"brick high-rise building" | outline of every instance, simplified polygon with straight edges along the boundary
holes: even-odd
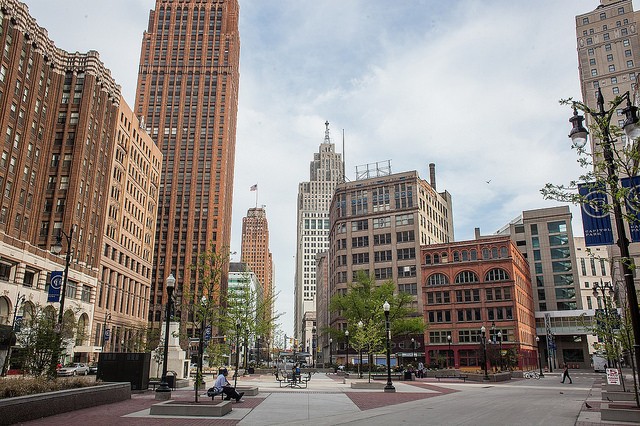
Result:
[[[120,96],[120,89],[95,51],[69,53],[55,46],[44,28],[39,27],[25,4],[14,0],[0,0],[0,44],[3,48],[0,65],[0,126],[4,135],[0,158],[0,280],[0,324],[8,324],[16,313],[28,319],[40,307],[52,308],[47,301],[50,272],[64,270],[66,252],[71,253],[64,309],[66,315],[73,315],[78,327],[73,348],[64,355],[65,360],[87,361],[100,349],[103,328],[95,326],[95,305],[102,306],[111,283],[110,309],[136,323],[136,328],[144,328],[146,315],[140,308],[148,298],[149,269],[153,253],[151,240],[146,245],[142,242],[149,228],[141,219],[147,216],[147,212],[132,217],[112,219],[112,202],[121,203],[128,208],[141,207],[155,209],[154,196],[141,189],[151,171],[142,164],[154,150],[148,147],[144,154],[138,151],[136,129],[121,133],[123,114],[128,108]],[[109,251],[112,263],[120,270],[120,280],[109,281],[101,272],[105,255],[105,230],[120,237],[114,244],[123,249],[116,252]],[[117,168],[124,174],[134,172],[136,176],[126,189],[113,172]],[[61,256],[53,256],[49,250],[59,237],[63,237]],[[118,350],[124,349],[130,334],[118,335]]]
[[[273,293],[272,264],[272,254],[269,249],[269,231],[265,208],[256,208],[248,209],[247,216],[243,218],[241,249],[241,261],[245,263],[256,276],[262,289],[261,293],[264,300],[269,300]]]
[[[164,155],[160,187],[154,267],[152,277],[149,314],[150,326],[159,327],[166,298],[163,282],[171,272],[176,278],[176,313],[185,328],[190,315],[182,307],[188,305],[188,300],[183,300],[183,293],[196,300],[200,291],[197,269],[189,266],[198,264],[198,256],[212,249],[221,254],[229,251],[230,237],[239,77],[239,59],[240,45],[238,25],[239,13],[238,0],[156,0],[155,9],[150,12],[148,29],[143,36],[138,79],[135,113],[144,119],[146,128]],[[221,292],[226,292],[226,273],[221,282]]]

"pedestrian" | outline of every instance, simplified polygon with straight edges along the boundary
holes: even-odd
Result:
[[[237,403],[238,402],[243,402],[242,397],[245,393],[243,392],[238,393],[235,388],[231,386],[227,379],[228,371],[226,368],[219,369],[219,374],[214,384],[213,389],[221,389],[225,396],[225,400],[235,399]]]
[[[420,378],[424,378],[424,365],[422,361],[421,360],[418,364],[418,377]]]
[[[572,384],[572,380],[569,374],[569,369],[567,363],[564,363],[563,375],[562,376],[562,382],[560,383],[564,383],[566,378],[568,378],[570,382],[570,384]]]

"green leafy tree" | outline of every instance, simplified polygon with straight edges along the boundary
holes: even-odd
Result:
[[[49,374],[55,377],[55,372],[51,373],[51,365],[55,363],[53,359],[56,352],[62,354],[74,340],[74,335],[77,325],[72,312],[68,310],[63,317],[60,337],[56,331],[57,327],[57,312],[51,305],[45,307],[37,306],[29,317],[23,319],[21,329],[17,334],[18,345],[24,348],[23,353],[23,361],[25,369],[34,376]]]
[[[349,340],[357,351],[366,349],[369,354],[383,350],[386,341],[385,334],[385,320],[383,305],[386,300],[390,304],[389,319],[392,336],[397,336],[423,333],[425,328],[422,317],[412,307],[413,296],[404,292],[396,293],[396,287],[393,281],[387,281],[377,286],[375,279],[360,271],[345,293],[336,294],[330,301],[330,311],[338,315],[346,321],[350,335],[355,337]],[[344,330],[329,327],[326,331],[333,337],[344,339]],[[362,328],[358,327],[358,322],[362,322]]]

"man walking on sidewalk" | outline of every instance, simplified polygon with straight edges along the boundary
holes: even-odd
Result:
[[[568,367],[567,363],[564,363],[563,375],[562,376],[562,382],[560,383],[564,383],[566,378],[568,378],[570,382],[570,384],[572,384],[572,380],[569,374]]]

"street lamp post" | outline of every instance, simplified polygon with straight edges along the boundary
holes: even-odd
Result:
[[[386,350],[387,372],[387,384],[385,385],[384,392],[395,392],[395,388],[392,383],[391,377],[390,354],[390,343],[391,337],[389,317],[390,309],[390,304],[385,300],[383,307],[385,317],[386,339]]]
[[[10,367],[10,362],[12,351],[13,342],[13,338],[15,334],[16,322],[17,314],[20,306],[25,300],[25,294],[21,295],[18,293],[14,310],[11,330],[9,338],[9,345],[2,369],[2,377],[6,376]]]
[[[55,377],[60,355],[60,349],[62,342],[62,330],[64,306],[68,279],[68,275],[71,259],[71,246],[75,225],[72,226],[69,234],[65,234],[64,230],[60,229],[60,233],[57,237],[56,243],[51,248],[52,252],[57,255],[61,253],[62,249],[62,236],[64,236],[67,244],[67,250],[65,258],[65,267],[63,275],[63,279],[60,292],[60,303],[56,328],[56,341],[52,356],[49,373],[51,377]]]
[[[238,373],[239,368],[240,352],[240,330],[241,324],[240,319],[236,319],[236,324],[235,322],[236,330],[236,360],[235,364],[234,381],[234,389],[237,385]]]
[[[256,363],[256,367],[259,367],[260,361],[260,346],[261,342],[260,341],[261,337],[259,334],[256,338],[257,348]]]
[[[165,331],[163,353],[163,366],[161,382],[156,392],[156,399],[169,399],[171,390],[168,385],[167,380],[168,358],[168,346],[172,299],[172,295],[174,290],[175,282],[176,281],[172,273],[166,278],[165,282],[167,294],[167,301],[165,317]]]
[[[502,345],[502,332],[500,331],[498,331],[497,336],[499,341],[499,345],[500,365],[500,371],[502,371],[503,367]]]
[[[487,361],[486,340],[486,329],[484,325],[481,328],[481,338],[483,350],[483,362],[484,376],[483,380],[489,380],[488,374]]]
[[[620,201],[618,197],[619,191],[619,180],[616,166],[614,162],[614,148],[610,133],[610,122],[618,107],[626,98],[627,104],[622,111],[626,117],[622,126],[630,143],[635,144],[640,132],[638,124],[637,107],[632,106],[629,91],[620,97],[616,97],[608,111],[604,111],[604,100],[600,87],[596,93],[598,111],[593,111],[580,102],[573,102],[574,113],[570,120],[572,124],[572,129],[569,136],[577,147],[584,147],[587,141],[588,132],[582,125],[584,117],[578,114],[577,110],[578,106],[589,114],[594,120],[600,132],[607,175],[607,183],[610,189],[613,207],[615,229],[618,236],[617,244],[620,250],[622,269],[628,302],[628,307],[634,335],[634,351],[636,359],[636,365],[640,366],[640,313],[633,275],[632,262],[629,251],[629,241],[626,236],[626,231]]]
[[[345,372],[348,372],[349,358],[349,331],[347,330],[345,330],[346,348],[346,357],[345,368]]]
[[[359,357],[358,372],[358,376],[361,380],[362,376],[362,345],[361,341],[358,342],[359,352]],[[360,320],[357,324],[359,330],[359,334],[362,334],[363,322]],[[361,340],[362,336],[360,336]]]
[[[267,346],[267,368],[270,368],[271,366],[271,360],[270,343],[270,339],[268,339],[266,340]]]
[[[605,345],[607,358],[607,366],[613,368],[615,363],[612,363],[612,358],[610,354],[613,344],[611,333],[611,328],[609,311],[608,306],[609,305],[606,291],[609,290],[610,294],[614,294],[614,287],[610,283],[604,284],[601,278],[599,283],[594,283],[593,288],[593,295],[596,300],[600,298],[599,294],[602,293],[602,303],[604,307],[604,322],[603,320]]]
[[[540,339],[537,335],[536,338],[537,347],[538,355],[539,371],[539,375],[542,379],[544,377],[541,360],[541,355],[539,346],[538,346]]]
[[[450,365],[449,360],[450,362],[451,346],[451,334],[448,334],[447,337],[448,344],[447,361],[447,367],[448,369]]]
[[[317,343],[316,336],[316,332],[317,330],[315,326],[312,329],[312,365],[315,370],[316,362]]]
[[[412,355],[414,363],[415,365],[416,357],[415,342],[415,338],[411,338],[412,348]]]
[[[105,312],[104,322],[102,340],[102,352],[105,352],[105,348],[107,335],[107,322],[111,320],[111,313],[107,311],[108,312]]]
[[[329,338],[329,356],[330,354],[329,360],[330,368],[333,364],[332,351],[332,345],[333,339],[331,338]]]

